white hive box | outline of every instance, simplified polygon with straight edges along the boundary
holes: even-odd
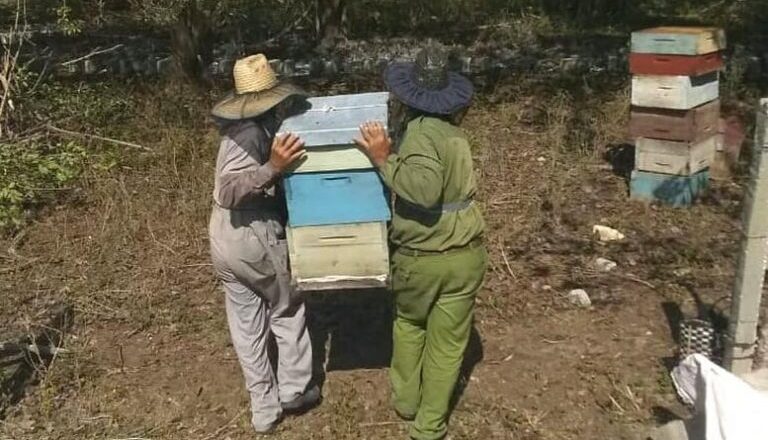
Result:
[[[631,99],[632,105],[642,107],[650,107],[680,110],[688,110],[719,98],[719,83],[717,71],[707,74],[693,77],[687,76],[639,75],[633,76]]]
[[[280,129],[281,133],[290,132],[299,136],[305,142],[306,155],[291,172],[298,173],[374,168],[369,159],[354,143],[354,139],[359,136],[359,126],[366,121],[378,121],[386,126],[388,117],[388,102],[389,94],[384,92],[308,98],[309,108],[301,114],[285,120]]]

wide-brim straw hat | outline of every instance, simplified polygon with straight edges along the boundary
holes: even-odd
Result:
[[[212,112],[215,117],[230,120],[237,120],[257,117],[265,113],[290,96],[308,96],[301,88],[292,84],[278,80],[277,76],[266,58],[262,53],[237,60],[234,66],[233,71],[235,90],[214,106]]]
[[[443,115],[450,115],[470,105],[474,94],[474,88],[470,80],[455,72],[449,71],[447,53],[437,45],[430,45],[417,54],[415,62],[409,63],[394,63],[387,67],[384,74],[384,80],[391,93],[407,106],[432,114]]]

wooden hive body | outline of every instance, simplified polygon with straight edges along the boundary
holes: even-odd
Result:
[[[650,107],[680,110],[688,110],[719,98],[719,84],[717,71],[712,73],[699,76],[673,76],[651,75],[635,75],[632,79],[632,92],[631,101],[632,105],[642,107]]]
[[[723,60],[721,52],[715,52],[710,54],[690,56],[686,55],[667,55],[655,54],[633,53],[629,55],[630,73],[638,75],[663,75],[686,76],[697,76],[723,69]]]
[[[390,214],[388,198],[380,178],[375,171],[362,171],[356,170],[321,173],[305,173],[288,176],[285,180],[285,191],[289,217],[288,226],[310,226],[385,221],[390,220]]]
[[[686,142],[641,138],[637,139],[635,151],[635,168],[641,171],[684,176],[689,176],[697,173],[709,167],[714,161],[716,149],[716,136],[695,142]]]
[[[383,287],[387,285],[389,269],[386,222],[370,222],[353,224],[318,226],[288,227],[289,254],[292,265],[292,276],[301,290],[321,290],[355,288]]]
[[[718,122],[720,110],[720,101],[716,100],[689,110],[673,110],[653,108],[635,107],[631,109],[630,118],[630,135],[634,138],[642,137],[680,141],[698,141],[716,135],[718,131]]]
[[[709,175],[707,169],[690,176],[678,176],[634,170],[632,173],[630,183],[630,197],[635,200],[651,202],[658,201],[676,207],[684,207],[692,205],[696,198],[709,187]]]

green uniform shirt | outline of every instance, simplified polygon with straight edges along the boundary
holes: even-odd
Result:
[[[474,203],[464,207],[463,202],[471,201],[477,191],[469,142],[462,130],[445,121],[430,117],[419,117],[409,123],[398,153],[390,155],[379,171],[386,185],[394,192],[396,200],[390,236],[394,245],[414,250],[439,251],[465,246],[483,234],[484,222],[479,207]]]

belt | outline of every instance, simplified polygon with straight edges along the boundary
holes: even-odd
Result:
[[[262,212],[275,211],[279,211],[283,209],[281,205],[277,200],[271,199],[265,199],[261,200],[251,200],[237,207],[229,208],[220,205],[217,201],[213,200],[213,206],[222,209],[232,211],[258,211]]]
[[[411,202],[403,198],[399,197],[395,201],[395,202],[408,209],[427,214],[438,214],[456,212],[466,209],[473,205],[473,200],[469,199],[457,202],[447,203],[434,208],[427,208]]]
[[[402,255],[415,257],[422,256],[449,255],[464,251],[478,248],[484,246],[483,238],[479,237],[474,239],[464,246],[456,247],[441,251],[421,250],[412,249],[401,247],[397,248],[393,251]]]

